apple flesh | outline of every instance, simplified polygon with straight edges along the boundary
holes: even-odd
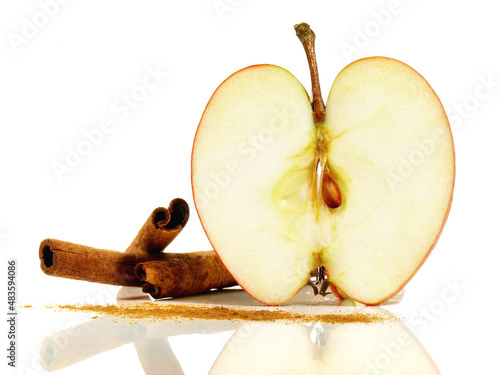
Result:
[[[268,305],[279,305],[293,297],[310,279],[310,271],[323,266],[334,292],[368,305],[380,304],[397,293],[415,273],[425,260],[436,242],[449,212],[454,182],[454,148],[449,123],[439,99],[424,78],[406,64],[387,57],[372,57],[355,61],[342,70],[333,83],[326,105],[324,121],[315,122],[308,93],[290,72],[275,65],[255,65],[240,70],[224,81],[213,94],[202,116],[194,141],[192,156],[192,185],[196,208],[207,236],[222,261],[238,283],[254,298]],[[325,184],[331,179],[335,182],[342,201],[339,207],[332,209],[324,195]]]

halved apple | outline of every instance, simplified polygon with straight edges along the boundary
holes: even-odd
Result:
[[[314,35],[306,24],[295,26],[310,39],[301,38],[309,58],[313,83],[313,104],[301,83],[288,70],[272,65],[254,65],[234,73],[217,88],[204,111],[194,141],[192,156],[192,185],[196,207],[205,231],[217,254],[238,283],[257,300],[270,305],[277,305],[287,301],[309,282],[311,270],[323,267],[334,292],[371,306],[386,301],[404,286],[424,262],[439,237],[450,208],[455,174],[453,140],[447,117],[439,99],[424,78],[406,64],[388,57],[372,57],[355,61],[343,69],[334,81],[325,108],[322,104],[313,46]]]

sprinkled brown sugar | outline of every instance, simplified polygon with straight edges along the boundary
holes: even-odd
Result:
[[[245,309],[237,307],[209,305],[160,304],[149,302],[134,304],[112,305],[62,305],[44,306],[56,310],[89,313],[97,317],[114,317],[126,319],[175,320],[203,320],[271,322],[284,322],[297,323],[320,322],[332,324],[357,323],[372,323],[398,321],[397,317],[393,314],[376,312],[320,313],[307,313],[285,309],[274,308],[260,309]]]

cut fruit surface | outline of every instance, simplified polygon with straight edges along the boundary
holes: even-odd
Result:
[[[311,193],[309,183],[314,153],[315,128],[311,115],[311,107],[307,93],[301,84],[287,71],[276,66],[264,65],[246,68],[233,75],[221,85],[209,102],[195,138],[192,164],[193,188],[196,206],[209,239],[226,266],[241,285],[252,295],[263,302],[279,304],[291,298],[307,281],[309,271],[316,266],[310,250],[311,243],[317,241],[314,211],[302,212],[309,206],[308,199]],[[306,235],[299,229],[305,225],[312,230]]]
[[[451,133],[446,115],[438,98],[428,84],[416,71],[396,60],[378,57],[360,60],[346,67],[335,80],[326,104],[326,126],[331,138],[328,155],[331,168],[339,173],[341,189],[345,197],[342,207],[334,212],[332,218],[336,228],[333,241],[323,256],[330,281],[350,297],[363,303],[377,304],[393,295],[396,290],[400,289],[418,268],[439,236],[449,210],[454,180],[454,154]]]
[[[451,133],[446,115],[438,98],[426,81],[410,67],[394,59],[375,57],[356,61],[345,68],[334,81],[327,101],[324,122],[314,123],[309,95],[298,80],[285,69],[271,65],[256,65],[238,71],[221,84],[208,103],[197,130],[192,153],[192,184],[196,207],[207,236],[223,262],[238,283],[257,300],[272,305],[284,303],[309,281],[309,274],[314,268],[325,266],[329,281],[345,295],[364,304],[378,304],[396,294],[413,275],[427,257],[441,231],[449,210],[454,180],[454,154]]]

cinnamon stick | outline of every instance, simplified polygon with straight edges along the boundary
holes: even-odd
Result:
[[[112,285],[135,286],[141,286],[142,282],[136,277],[133,271],[136,264],[141,261],[137,256],[131,255],[127,255],[118,251],[99,249],[54,239],[46,239],[41,242],[39,250],[39,256],[41,263],[41,268],[44,273],[50,276],[60,277]]]
[[[123,252],[95,248],[54,239],[46,239],[41,242],[39,250],[42,271],[47,275],[112,285],[143,287],[145,283],[135,273],[136,265],[155,261],[155,266],[163,270],[167,269],[172,271],[177,266],[181,267],[172,283],[180,283],[174,293],[180,294],[177,290],[182,291],[182,295],[196,294],[209,288],[219,288],[236,284],[222,264],[214,251],[210,251],[186,253],[163,253],[162,250],[177,236],[187,223],[189,216],[189,207],[183,199],[177,198],[170,202],[168,209],[161,207],[154,210],[141,228],[129,247]],[[149,283],[146,289],[158,288],[163,293],[171,294],[165,286],[163,279],[160,285],[152,287]],[[153,284],[156,279],[150,280]]]
[[[156,260],[167,261],[171,259],[181,259],[188,256],[186,253],[170,253],[148,254],[141,255],[133,254],[128,254],[113,250],[99,249],[87,246],[54,239],[46,239],[41,242],[39,250],[39,256],[41,263],[41,268],[44,273],[50,276],[60,277],[112,285],[142,287],[143,283],[134,273],[134,269],[137,264],[149,260]]]
[[[41,242],[39,250],[39,255],[42,271],[48,275],[113,285],[130,286],[142,286],[143,284],[134,274],[134,266],[142,261],[167,259],[185,256],[181,254],[167,254],[161,252],[180,232],[187,223],[189,216],[189,206],[182,198],[175,198],[170,203],[168,209],[161,207],[156,208],[150,215],[135,237],[131,244],[124,253],[111,250],[98,249],[91,247],[53,239],[46,239]]]
[[[166,246],[172,242],[185,226],[189,218],[189,206],[182,198],[176,198],[171,201],[168,208],[159,207],[154,210],[141,228],[129,247],[124,252],[128,254],[157,254],[164,250]]]
[[[207,292],[212,289],[233,286],[237,284],[217,256],[214,251],[204,251],[206,252],[191,253],[191,256],[183,258],[171,259],[167,262],[161,261],[150,261],[139,263],[135,268],[135,274],[140,280],[144,282],[143,291],[150,294],[155,299],[170,297],[177,297]]]
[[[207,285],[211,288],[220,288],[230,285],[236,285],[233,279],[222,264],[214,251],[205,251],[185,253],[165,253],[140,255],[123,253],[118,251],[99,249],[87,246],[54,239],[46,239],[40,243],[39,255],[42,270],[46,275],[98,283],[123,286],[143,287],[146,282],[136,275],[135,270],[136,266],[145,264],[150,273],[155,272],[155,277],[150,275],[148,280],[153,284],[157,282],[166,290],[164,278],[169,276],[165,272],[175,273],[177,278],[170,280],[170,283],[179,283],[179,287],[184,291],[184,295],[200,293],[198,290],[206,291]],[[193,285],[192,290],[186,289],[186,285]],[[182,267],[177,273],[173,271],[176,267]]]

